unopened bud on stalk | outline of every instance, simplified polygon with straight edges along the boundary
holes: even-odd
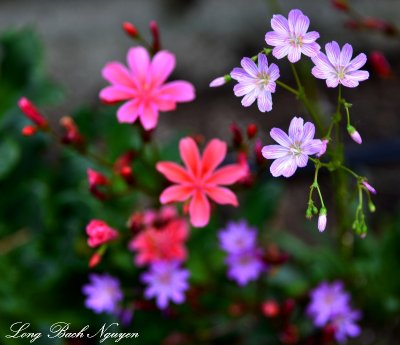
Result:
[[[158,52],[161,48],[161,46],[159,30],[157,22],[153,20],[149,23],[149,27],[153,37],[152,49],[153,53],[154,53]]]
[[[31,101],[24,97],[22,97],[18,102],[18,106],[25,116],[40,128],[45,128],[49,125],[47,121],[40,113]]]
[[[252,123],[253,124],[249,124],[247,128],[247,135],[249,139],[251,139],[255,137],[257,133],[258,129],[256,124]]]
[[[319,214],[318,223],[318,229],[321,233],[322,232],[325,230],[327,223],[327,211],[325,207],[322,207],[320,210]]]
[[[377,193],[375,188],[369,184],[365,179],[364,181],[363,179],[362,184],[370,193],[375,194]]]
[[[359,144],[362,144],[362,139],[359,133],[353,126],[349,125],[347,126],[347,130],[349,134],[353,140],[354,141]]]
[[[345,12],[349,10],[348,0],[332,0],[332,5],[337,9]]]
[[[241,146],[243,142],[243,138],[242,133],[240,129],[236,123],[232,123],[230,127],[231,133],[232,131],[233,138],[232,138],[234,146],[236,147],[240,147]]]
[[[209,84],[209,87],[218,87],[224,85],[226,82],[224,77],[219,77],[215,79]]]
[[[368,207],[370,212],[373,213],[376,211],[376,206],[371,202],[373,201],[369,201],[368,203]]]
[[[27,136],[33,136],[37,131],[37,127],[36,127],[32,125],[28,125],[24,127],[23,127],[21,131],[22,135]]]
[[[127,35],[133,38],[137,38],[139,35],[139,33],[136,27],[136,26],[129,22],[124,22],[122,25],[123,30],[124,30]]]
[[[99,252],[95,252],[92,256],[89,261],[89,268],[92,268],[98,265],[101,261],[102,257],[100,253]]]

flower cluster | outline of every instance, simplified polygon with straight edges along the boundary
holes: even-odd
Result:
[[[226,252],[227,255],[226,262],[229,268],[228,271],[228,277],[236,282],[241,286],[245,285],[252,280],[256,280],[265,269],[266,268],[261,256],[261,251],[257,246],[257,230],[249,226],[245,220],[242,220],[237,222],[229,222],[225,229],[220,230],[218,236],[221,249]]]
[[[321,284],[311,291],[310,296],[311,300],[307,309],[307,313],[317,327],[323,327],[328,325],[333,326],[334,334],[337,341],[341,344],[345,342],[348,337],[355,337],[359,335],[361,331],[356,322],[361,316],[360,312],[351,308],[350,303],[350,295],[344,290],[342,282],[337,281],[332,283],[322,282]]]

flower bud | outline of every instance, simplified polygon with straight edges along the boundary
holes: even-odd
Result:
[[[372,51],[369,56],[369,60],[374,70],[379,77],[385,78],[389,77],[392,73],[392,70],[390,65],[383,53],[379,51]]]
[[[358,144],[362,144],[362,139],[359,133],[353,126],[349,125],[347,126],[347,130],[349,134],[353,140],[354,141]]]
[[[232,138],[234,146],[236,147],[240,147],[241,146],[243,142],[243,138],[242,133],[240,129],[237,125],[236,123],[232,123],[230,127],[231,133],[232,131],[233,138]]]
[[[86,232],[88,236],[88,245],[91,247],[97,247],[103,244],[113,240],[118,237],[118,232],[112,228],[106,223],[100,220],[94,219],[88,224],[86,228]]]
[[[157,22],[153,20],[149,23],[149,27],[152,34],[153,39],[152,48],[152,52],[154,53],[158,52],[161,48],[160,37],[159,30]]]
[[[373,201],[369,201],[368,203],[368,207],[370,212],[373,213],[376,211],[376,206],[371,202]]]
[[[325,207],[322,207],[320,210],[319,214],[318,223],[318,229],[321,233],[322,232],[325,230],[327,223],[327,211]]]
[[[325,154],[327,149],[327,144],[328,146],[329,140],[327,139],[323,139],[321,140],[322,144],[320,150],[316,155],[318,158]]]
[[[255,137],[257,133],[258,129],[256,124],[252,123],[253,124],[249,124],[247,128],[247,135],[249,139],[251,139]]]
[[[223,85],[226,84],[226,81],[224,77],[219,77],[215,79],[209,84],[209,87],[218,87]]]
[[[47,120],[42,116],[32,102],[27,99],[27,98],[23,97],[18,101],[18,105],[20,109],[26,117],[34,123],[40,128],[45,128],[49,125],[48,124]]]
[[[375,194],[377,193],[375,188],[368,183],[367,180],[364,180],[363,179],[362,184],[370,193]]]
[[[337,9],[343,11],[348,11],[349,9],[348,1],[346,0],[332,0],[332,5]]]
[[[101,262],[102,258],[101,254],[99,252],[95,252],[92,256],[89,261],[89,268],[92,268],[96,266]]]
[[[22,135],[27,136],[33,136],[37,131],[37,127],[36,127],[32,125],[28,125],[24,127],[23,127],[21,131]]]
[[[124,22],[122,25],[122,27],[126,34],[133,38],[137,38],[139,35],[139,33],[136,27],[136,26],[129,22]]]
[[[62,138],[62,142],[65,144],[71,144],[76,146],[80,146],[84,143],[84,139],[82,135],[80,133],[78,128],[76,124],[72,118],[68,116],[65,116],[60,119],[60,125],[64,128],[65,132],[65,133]]]
[[[278,316],[280,312],[280,307],[278,303],[274,300],[267,300],[261,304],[261,311],[264,316],[268,318],[274,318]]]
[[[87,174],[89,185],[89,189],[92,195],[97,198],[97,199],[102,200],[106,199],[106,194],[99,190],[98,187],[101,186],[105,186],[109,184],[109,180],[103,175],[102,174],[91,169],[87,169]]]

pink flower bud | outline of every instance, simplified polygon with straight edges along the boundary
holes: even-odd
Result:
[[[325,230],[327,223],[327,212],[326,208],[322,207],[320,210],[319,214],[318,223],[318,229],[321,233],[322,232]]]
[[[20,109],[28,119],[29,119],[34,123],[40,128],[46,128],[48,124],[47,120],[42,116],[32,102],[27,99],[27,98],[23,97],[18,101],[18,105]]]
[[[139,35],[139,33],[136,27],[136,26],[129,22],[124,22],[122,25],[122,27],[126,34],[127,34],[133,38],[137,38]]]
[[[251,139],[255,137],[257,133],[258,129],[256,124],[252,123],[248,125],[247,130],[247,135],[249,139]]]
[[[225,77],[219,77],[215,79],[209,84],[209,87],[218,87],[223,85],[227,83],[226,82]]]
[[[109,184],[109,180],[105,176],[100,173],[93,170],[89,168],[88,170],[87,168],[87,173],[89,185],[92,189],[92,187],[96,187],[99,185],[107,185]]]
[[[161,46],[159,30],[157,22],[153,20],[149,23],[149,27],[152,34],[153,39],[152,48],[153,53],[154,53],[158,52],[161,48]]]
[[[354,141],[358,144],[362,144],[362,139],[359,133],[353,126],[349,125],[347,126],[347,130],[353,141]]]
[[[27,136],[33,136],[37,131],[37,127],[36,127],[32,125],[28,125],[24,127],[23,127],[21,131],[22,135]]]
[[[327,149],[327,146],[329,142],[330,141],[326,139],[322,139],[321,141],[322,143],[320,151],[315,155],[318,157],[318,158],[325,154]]]
[[[391,76],[392,72],[391,66],[390,65],[383,53],[379,51],[372,51],[369,56],[369,60],[374,70],[379,77],[384,78]]]
[[[100,245],[108,242],[117,238],[118,236],[118,232],[109,226],[104,222],[100,220],[93,220],[86,226],[86,232],[89,237],[88,240],[88,245],[91,247],[96,247]]]
[[[369,184],[366,180],[363,180],[362,183],[363,185],[370,193],[375,194],[377,193],[375,188]]]
[[[84,143],[84,139],[82,135],[80,133],[78,128],[76,124],[72,118],[68,116],[65,116],[60,119],[60,125],[64,128],[65,132],[65,133],[62,138],[62,142],[65,144],[70,144],[79,146],[83,144]]]

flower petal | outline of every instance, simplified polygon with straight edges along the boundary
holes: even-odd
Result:
[[[347,67],[347,71],[349,72],[357,70],[362,67],[366,63],[367,59],[366,55],[364,53],[360,53],[362,54],[357,55],[349,64]]]
[[[320,45],[314,42],[315,43],[305,43],[301,48],[302,53],[307,56],[309,57],[313,57],[317,55],[319,53],[320,49]]]
[[[300,11],[301,14],[297,17],[297,19],[294,24],[294,32],[298,35],[305,35],[309,27],[310,21],[308,17],[306,16]],[[290,22],[290,16],[289,18],[289,24]]]
[[[281,45],[283,46],[278,46],[273,49],[272,53],[275,58],[280,59],[281,59],[288,55],[289,51],[289,46],[287,45]]]
[[[280,76],[280,72],[278,66],[276,64],[272,63],[269,67],[267,72],[269,76],[271,82],[272,81],[276,81]]]
[[[288,135],[280,129],[278,128],[272,128],[270,132],[270,135],[276,142],[282,146],[289,148],[291,146],[292,142]]]
[[[304,125],[303,130],[303,135],[302,142],[306,142],[313,139],[315,134],[315,128],[314,124],[310,122],[306,122]]]
[[[219,169],[212,174],[206,181],[207,184],[222,185],[230,185],[236,182],[242,178],[246,175],[246,169],[242,165],[236,164],[230,164],[232,165],[227,165]]]
[[[173,162],[160,162],[156,164],[156,169],[162,174],[170,181],[176,183],[186,183],[184,182],[190,183],[192,180],[186,170],[181,166]]]
[[[293,142],[299,142],[302,140],[303,136],[303,132],[304,120],[300,117],[294,117],[291,121],[289,127],[289,129],[288,134],[289,132],[289,137],[292,141]]]
[[[320,34],[319,33],[315,31],[313,31],[306,33],[303,37],[303,43],[306,44],[312,43],[316,41],[320,36]]]
[[[263,147],[261,152],[262,152],[263,157],[267,159],[275,159],[283,157],[289,154],[289,150],[285,147],[278,145],[268,145]]]
[[[288,177],[292,176],[295,172],[297,168],[296,159],[292,156],[286,156],[288,157],[284,157],[276,159],[271,165],[270,170],[271,174],[275,177],[284,176],[284,177]]]
[[[273,15],[273,17],[271,20],[271,26],[273,30],[279,33],[284,34],[288,34],[289,32],[289,28],[288,21],[284,16],[280,15]]]
[[[369,78],[369,72],[364,70],[359,70],[357,71],[353,71],[346,74],[346,78],[353,79],[359,81],[363,81]]]
[[[264,90],[260,92],[259,92],[257,100],[258,100],[258,107],[261,112],[268,112],[272,110],[272,100],[271,93],[268,91]]]
[[[258,71],[262,73],[266,73],[268,70],[268,60],[266,56],[267,55],[262,54],[258,54]]]
[[[327,73],[331,72],[335,73],[335,70],[333,66],[330,62],[326,55],[324,53],[320,52],[320,53],[313,57],[311,57],[311,59],[318,69],[322,72]]]
[[[240,81],[243,79],[247,80],[248,78],[252,79],[252,77],[242,68],[236,67],[231,71],[230,76],[234,79],[238,81]]]
[[[238,201],[236,196],[232,191],[227,188],[219,187],[208,187],[204,190],[210,198],[217,203],[222,205],[229,204],[234,206],[238,206]]]
[[[241,102],[241,103],[244,107],[248,107],[253,104],[255,100],[256,100],[258,95],[258,91],[257,89],[253,89],[252,91],[244,96]]]
[[[160,87],[158,96],[165,100],[170,100],[176,102],[189,102],[195,99],[195,91],[194,86],[190,83],[186,81],[181,81],[176,81],[170,82]]]
[[[210,205],[204,193],[200,192],[201,191],[196,191],[191,201],[189,206],[190,220],[191,224],[195,227],[203,227],[207,225],[209,221],[210,215]]]
[[[120,107],[117,112],[117,118],[120,123],[134,123],[139,115],[138,106],[138,104],[136,100],[132,100],[132,101],[127,102]]]
[[[324,144],[321,140],[317,139],[313,139],[304,144],[301,148],[302,152],[303,153],[309,156],[309,155],[313,155],[319,153],[324,146]]]
[[[301,168],[305,167],[307,165],[308,161],[308,156],[304,154],[300,154],[295,156],[296,161],[296,165]]]
[[[251,58],[245,57],[241,59],[241,65],[246,72],[251,76],[255,78],[257,78],[258,73],[258,69],[256,64],[255,63]]]
[[[256,86],[254,82],[246,83],[242,81],[235,85],[233,89],[235,96],[240,97],[250,93],[256,88]]]
[[[218,165],[223,161],[226,155],[227,149],[227,144],[223,141],[216,139],[212,139],[208,144],[205,149],[203,153],[202,160],[202,176],[213,172]]]
[[[327,86],[331,88],[333,88],[337,87],[339,83],[339,79],[336,77],[332,78],[328,78],[326,81]]]
[[[145,130],[149,130],[155,128],[157,124],[158,120],[158,109],[153,104],[149,104],[143,108],[143,112],[140,116],[140,120]]]
[[[127,59],[129,67],[131,70],[133,77],[137,79],[140,83],[146,83],[150,64],[150,58],[148,53],[146,49],[142,47],[133,47],[128,52]]]
[[[271,46],[279,46],[284,45],[286,44],[287,34],[288,33],[283,34],[273,31],[271,31],[266,33],[265,38],[266,43]]]
[[[189,171],[193,176],[198,176],[200,168],[201,163],[199,151],[197,145],[194,140],[190,137],[186,137],[181,139],[179,143],[179,149],[182,160]]]
[[[328,58],[331,64],[335,66],[339,64],[340,62],[340,48],[337,42],[335,41],[330,42],[332,43],[327,43],[325,47],[325,48],[327,55]]]
[[[129,72],[125,66],[118,62],[111,62],[106,64],[104,68],[102,70],[102,74],[103,78],[110,82],[111,84],[118,85],[122,85],[128,87],[134,87],[135,85]]]
[[[343,47],[340,53],[340,61],[339,65],[342,66],[347,66],[349,63],[352,57],[353,53],[353,49],[351,45],[346,43]]]
[[[301,20],[302,17],[305,17],[300,9],[294,9],[290,11],[288,17],[288,22],[289,30],[297,34],[296,29],[296,25],[299,20]]]
[[[186,200],[191,196],[193,191],[193,187],[189,186],[174,185],[165,189],[160,196],[160,201],[163,205],[164,204],[172,202],[181,202]]]
[[[100,91],[99,97],[103,102],[110,103],[122,101],[126,100],[131,99],[135,96],[135,92],[131,89],[121,86],[108,86]]]
[[[300,60],[301,56],[301,47],[295,46],[294,47],[290,46],[288,52],[288,58],[291,63],[294,63]]]
[[[168,51],[163,50],[156,53],[152,60],[151,65],[151,69],[152,79],[153,85],[159,86],[159,85],[163,84],[172,72],[175,67],[175,58],[174,54],[173,54]]]

